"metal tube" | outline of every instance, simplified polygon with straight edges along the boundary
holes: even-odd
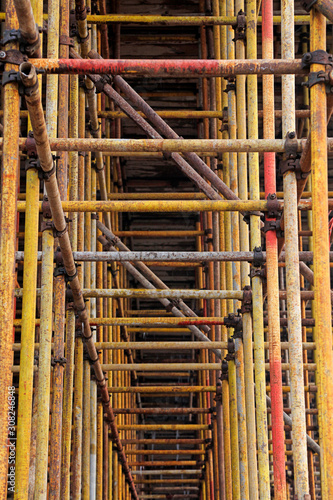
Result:
[[[284,209],[285,223],[286,276],[288,319],[288,335],[290,342],[289,354],[290,358],[291,400],[293,424],[293,453],[295,465],[295,485],[294,492],[300,499],[309,493],[308,478],[308,469],[306,449],[306,437],[305,404],[303,388],[304,382],[302,363],[303,359],[302,346],[301,309],[299,289],[300,283],[298,253],[298,239],[294,229],[298,227],[297,193],[296,173],[288,170],[283,176],[283,184],[285,196],[285,205]],[[282,80],[282,109],[283,113],[282,124],[282,135],[291,137],[295,127],[295,78],[291,75],[283,75]],[[283,40],[282,45],[282,57],[289,59],[294,58],[294,25],[292,21],[294,13],[294,3],[287,0],[283,0],[281,7],[281,27]]]
[[[19,404],[17,416],[17,442],[16,465],[17,482],[15,494],[16,498],[23,498],[28,489],[29,479],[30,441],[31,437],[33,388],[34,349],[35,329],[36,286],[37,282],[37,266],[36,255],[38,242],[39,196],[39,183],[38,174],[36,169],[32,169],[27,172],[26,186],[27,200],[27,209],[25,222],[26,226],[25,250],[26,258],[24,269],[23,285],[24,289],[22,309],[21,344],[19,389]]]
[[[36,25],[32,8],[30,0],[14,0],[14,4],[17,17],[19,23],[19,27],[22,37],[26,41],[28,45],[26,51],[29,57],[36,58],[42,58],[42,53],[41,42],[39,34],[38,25]],[[50,20],[52,23],[52,11],[50,14]],[[51,57],[49,53],[47,57]]]
[[[278,255],[277,238],[276,231],[267,231],[266,236],[267,268],[267,283],[268,325],[270,372],[271,396],[272,403],[271,408],[273,455],[274,493],[279,499],[284,499],[286,494],[284,436],[281,358],[279,311]],[[263,80],[264,138],[275,138],[275,129],[274,120],[271,120],[271,115],[274,110],[274,76],[264,76]],[[268,58],[273,55],[273,3],[269,0],[265,0],[262,6],[263,56]],[[265,183],[265,197],[276,191],[275,153],[264,153]]]
[[[249,60],[195,60],[138,60],[132,59],[126,60],[100,60],[91,59],[87,60],[63,59],[54,60],[50,59],[39,59],[34,62],[36,68],[45,70],[46,73],[57,74],[125,74],[137,75],[155,77],[193,77],[193,74],[203,77],[206,76],[227,76],[239,74],[291,74],[304,75],[308,72],[302,68],[301,60]]]
[[[315,293],[314,314],[316,322],[315,337],[317,342],[316,359],[318,367],[317,381],[318,389],[318,396],[317,401],[319,413],[318,417],[321,452],[322,457],[320,462],[322,498],[328,500],[333,494],[333,485],[330,479],[333,472],[332,438],[333,424],[332,420],[333,412],[331,407],[333,403],[332,366],[332,358],[330,354],[332,346],[329,265],[328,253],[329,249],[328,232],[328,215],[326,206],[324,202],[327,198],[327,152],[324,138],[319,130],[326,130],[326,95],[323,85],[317,85],[310,89],[311,129],[311,160],[313,172],[312,183],[313,209],[313,240],[314,262],[314,289]],[[325,50],[326,46],[325,37],[326,33],[324,17],[314,9],[311,13],[311,50],[321,49]],[[318,65],[311,65],[311,71],[319,71]]]
[[[0,396],[3,403],[0,407],[0,496],[5,498],[7,494],[8,450],[7,444],[8,432],[8,412],[10,407],[8,397],[8,388],[12,387],[10,367],[12,363],[11,345],[13,338],[14,297],[13,290],[15,286],[15,270],[14,255],[16,247],[16,208],[17,190],[19,179],[19,172],[18,167],[19,155],[17,141],[19,137],[19,96],[17,83],[9,83],[3,90],[4,101],[3,136],[4,141],[2,161],[1,190],[2,194],[1,215],[0,250],[0,292],[1,296],[0,307],[0,339],[2,366],[0,377]],[[18,29],[18,25],[13,2],[9,0],[6,4],[6,29]],[[14,50],[18,49],[18,44],[12,43],[6,46]],[[4,69],[8,71],[14,69],[14,65],[6,64]]]
[[[134,262],[138,261],[161,262],[192,262],[196,263],[207,262],[223,262],[234,261],[247,262],[251,263],[256,259],[252,252],[170,252],[157,252],[142,251],[138,252],[128,251],[120,251],[106,252],[102,251],[94,252],[84,251],[73,252],[74,259],[77,261],[88,262],[97,261],[127,261]],[[307,251],[302,251],[298,253],[300,261],[312,263],[313,259],[313,252]],[[24,251],[16,251],[16,261],[20,261],[24,260]],[[279,257],[279,262],[285,262],[285,252],[282,252]],[[266,263],[267,257],[266,252],[262,252],[262,260]],[[42,260],[42,252],[37,252],[37,260]],[[329,253],[331,263],[333,260],[333,252]],[[166,233],[166,237],[170,236]]]
[[[202,154],[209,153],[236,152],[274,152],[283,153],[285,150],[285,140],[279,139],[223,139],[219,140],[207,139],[100,139],[95,139],[91,138],[87,139],[60,138],[54,139],[50,138],[50,145],[52,150],[63,151],[88,151],[115,152],[116,156],[122,152],[131,152],[135,153],[150,152],[198,152]],[[298,152],[301,152],[306,140],[302,139],[297,141],[298,147]],[[26,141],[20,138],[19,143],[20,149],[26,149]],[[329,150],[333,148],[332,143],[333,139],[328,139]],[[1,147],[4,139],[0,139]]]

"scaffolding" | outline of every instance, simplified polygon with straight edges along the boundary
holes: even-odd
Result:
[[[333,1],[329,0],[282,1],[264,0],[193,0],[183,3],[147,0],[127,2],[100,0],[3,0],[0,20],[2,28],[0,58],[2,74],[0,232],[0,500],[111,500],[154,499],[241,500],[333,500],[333,390],[331,261],[333,193],[330,124],[333,107],[333,58],[328,49],[332,43]]]

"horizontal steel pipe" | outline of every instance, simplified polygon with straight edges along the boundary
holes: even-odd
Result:
[[[132,466],[141,467],[166,467],[166,466],[170,467],[175,466],[179,467],[186,466],[199,466],[198,461],[194,460],[168,460],[170,461],[164,460],[156,460],[154,461],[139,461],[129,462],[129,466],[134,467]]]
[[[129,349],[140,350],[138,349],[147,350],[174,350],[197,349],[223,349],[227,348],[227,342],[203,342],[199,341],[189,342],[168,342],[164,341],[162,342],[127,342],[109,343],[103,342],[95,344],[96,349]]]
[[[62,202],[62,207],[65,212],[122,212],[145,213],[195,212],[204,212],[215,211],[219,212],[228,211],[237,211],[241,212],[248,211],[267,211],[267,201],[241,200],[237,201],[201,200],[188,200],[184,201],[178,200],[164,201],[166,200],[156,201],[157,200],[149,201],[122,201],[66,201]],[[312,210],[312,200],[301,200],[298,205],[299,210]],[[26,201],[17,201],[17,208],[18,212],[24,212],[26,208]],[[328,207],[331,211],[333,207],[333,199],[328,199]],[[278,207],[282,210],[284,205],[281,200]],[[42,209],[42,203],[40,203],[40,212]]]
[[[227,262],[232,261],[249,262],[253,262],[256,258],[252,252],[176,252],[150,251],[108,252],[99,251],[93,252],[85,251],[83,252],[73,252],[74,260],[82,262],[94,262],[111,261],[128,262],[145,261],[158,262],[162,261],[167,262],[193,262],[197,263],[206,262]],[[299,253],[299,260],[306,262],[312,263],[313,259],[313,252],[307,251],[303,251]],[[16,261],[20,261],[24,260],[24,251],[16,251]],[[279,259],[281,262],[285,262],[285,252],[282,252]],[[262,252],[262,261],[266,262],[266,252]],[[42,259],[42,252],[37,252],[38,261]],[[333,252],[330,252],[330,260],[333,261]],[[168,235],[163,237],[169,237]]]
[[[132,474],[137,476],[148,475],[178,475],[182,474],[187,475],[192,475],[201,474],[203,470],[199,469],[182,469],[178,470],[150,470],[144,471],[146,470],[138,471],[133,471]]]
[[[205,450],[192,449],[186,450],[188,449],[179,449],[175,448],[177,449],[160,449],[156,450],[156,449],[152,450],[148,449],[142,450],[141,449],[135,450],[129,450],[126,452],[128,456],[133,455],[150,455],[154,456],[165,455],[203,455],[205,454]],[[185,427],[189,424],[185,424],[181,427]]]
[[[87,74],[136,75],[151,77],[217,77],[239,75],[259,75],[270,74],[279,75],[290,74],[305,75],[309,73],[302,68],[302,62],[300,59],[290,60],[276,60],[272,59],[264,60],[212,60],[208,59],[186,60],[178,60],[172,59],[168,60],[136,59],[121,60],[113,59],[91,59],[87,60],[69,59],[39,59],[34,61],[35,66],[38,70],[42,70],[49,74]]]
[[[153,394],[163,394],[165,395],[171,393],[171,394],[180,393],[195,393],[216,392],[216,386],[141,386],[139,387],[134,386],[124,387],[109,387],[109,393],[115,394],[120,393],[130,393]]]
[[[174,350],[178,351],[180,350],[203,349],[226,349],[229,343],[225,342],[208,342],[194,341],[186,342],[188,341],[178,342],[179,341],[171,342],[166,341],[160,342],[149,341],[147,342],[96,342],[94,347],[98,350],[118,350],[116,349],[126,350],[130,349],[137,350]],[[304,350],[313,350],[317,348],[315,342],[304,342],[302,346]],[[12,344],[13,351],[20,351],[21,347],[21,343]],[[281,342],[281,349],[289,349],[289,342]],[[265,350],[269,347],[268,342],[264,342]],[[34,347],[37,351],[39,349],[39,345],[37,342]],[[97,322],[93,324],[101,325],[105,323]],[[22,320],[15,320],[16,322]]]
[[[143,445],[170,444],[184,444],[188,445],[199,444],[206,444],[206,441],[203,439],[180,438],[178,439],[171,438],[171,439],[166,438],[164,439],[124,439],[123,442],[126,445],[135,444],[139,445]]]
[[[211,111],[207,110],[203,111],[199,110],[155,110],[156,114],[162,118],[177,119],[193,119],[216,118],[223,118],[223,111]],[[98,117],[103,118],[110,119],[123,118],[127,118],[127,116],[124,112],[120,111],[98,111]],[[296,110],[296,118],[310,118],[310,110]],[[276,118],[282,118],[282,110],[275,110],[274,114]],[[263,116],[263,110],[258,110],[258,116],[262,118]],[[141,116],[145,116],[142,112],[138,112]]]
[[[225,139],[221,140],[205,139],[116,139],[76,138],[57,138],[49,140],[52,150],[63,151],[110,152],[114,152],[117,154],[121,152],[136,152],[140,153],[145,152],[202,152],[206,153],[239,152],[272,152],[283,153],[285,150],[285,140],[279,139]],[[301,138],[298,142],[298,152],[301,152],[305,140]],[[25,150],[25,139],[20,139],[20,145],[21,149]]]
[[[180,371],[194,371],[207,370],[212,371],[221,369],[221,363],[166,363],[162,364],[154,363],[134,363],[132,364],[102,364],[102,369],[107,372],[118,371],[136,371],[147,372],[152,371],[158,373],[160,372],[182,370]],[[303,369],[309,371],[316,371],[316,363],[303,363]],[[283,371],[291,369],[289,363],[282,363],[281,367]],[[265,363],[265,369],[269,371],[269,364]]]
[[[143,414],[170,415],[174,414],[176,415],[201,414],[205,414],[212,413],[214,409],[204,408],[118,408],[113,410],[115,414]]]
[[[116,297],[139,298],[152,298],[157,299],[162,298],[183,299],[187,299],[191,298],[196,299],[229,299],[242,300],[243,296],[243,291],[221,290],[200,290],[182,289],[175,290],[169,289],[165,290],[165,289],[160,290],[156,289],[82,289],[83,297],[109,297],[107,298]]]
[[[205,430],[209,430],[209,425],[203,424],[132,424],[130,425],[119,425],[119,430],[135,430],[147,432],[152,431],[192,431]],[[128,449],[127,454],[131,453]]]
[[[180,20],[185,20],[180,23],[182,26],[183,24],[197,26],[205,25],[206,23],[202,23],[202,19],[208,20],[206,25],[223,25],[223,19],[224,20],[229,19],[225,16],[157,16],[159,15],[151,16],[127,15],[123,14],[91,15],[87,14],[87,24],[123,23],[127,24],[132,23],[136,24],[137,23],[148,26],[153,23],[157,24],[156,20],[161,18],[161,24],[166,25],[178,25]],[[294,15],[294,21],[295,25],[310,25],[310,15]],[[273,24],[277,25],[281,25],[281,16],[277,15],[273,17]],[[5,21],[5,14],[3,11],[0,15],[0,21]],[[257,20],[258,25],[262,23],[262,17],[258,15]],[[48,14],[44,13],[43,17],[44,21],[48,20]],[[232,16],[230,19],[237,19]],[[219,24],[221,19],[222,20],[222,24]]]
[[[154,363],[135,363],[131,364],[102,364],[102,368],[105,372],[122,371],[138,371],[147,372],[151,371],[155,372],[174,371],[179,370],[183,371],[212,370],[221,370],[221,363],[166,363],[162,364]]]
[[[138,479],[135,480],[135,484],[166,484],[169,486],[170,482],[172,484],[199,484],[200,480],[199,478],[197,479],[190,479],[185,478],[181,479],[159,479],[153,480],[155,479],[150,479],[146,480]]]
[[[67,212],[147,212],[153,212],[157,213],[172,212],[188,212],[211,211],[265,211],[267,208],[267,201],[213,201],[209,200],[195,201],[189,200],[183,201],[179,200],[173,201],[162,201],[66,201],[62,202],[63,210]],[[17,210],[24,213],[26,205],[25,201],[18,201]],[[301,201],[300,207],[307,202]],[[284,206],[281,202],[281,208]],[[42,209],[42,203],[39,208]],[[310,203],[309,208],[312,208]],[[305,206],[308,207],[307,203]]]
[[[87,15],[87,23],[96,24],[107,23],[105,24],[113,23],[138,24],[170,26],[194,26],[217,25],[232,25],[237,22],[237,18],[234,16],[192,16],[194,15],[186,16],[172,16],[150,15],[137,15],[115,14],[108,14],[104,15]]]

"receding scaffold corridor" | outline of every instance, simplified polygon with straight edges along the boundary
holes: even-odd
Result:
[[[333,381],[332,324],[333,142],[331,119],[333,111],[333,0],[260,0],[162,0],[3,0],[1,10],[0,211],[0,500],[181,500],[333,500]]]

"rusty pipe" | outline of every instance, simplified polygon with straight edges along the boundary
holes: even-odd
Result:
[[[19,23],[19,28],[24,41],[26,41],[27,45],[25,50],[28,56],[32,58],[42,58],[42,52],[41,43],[38,26],[35,21],[30,0],[14,0],[14,4],[17,16]]]

